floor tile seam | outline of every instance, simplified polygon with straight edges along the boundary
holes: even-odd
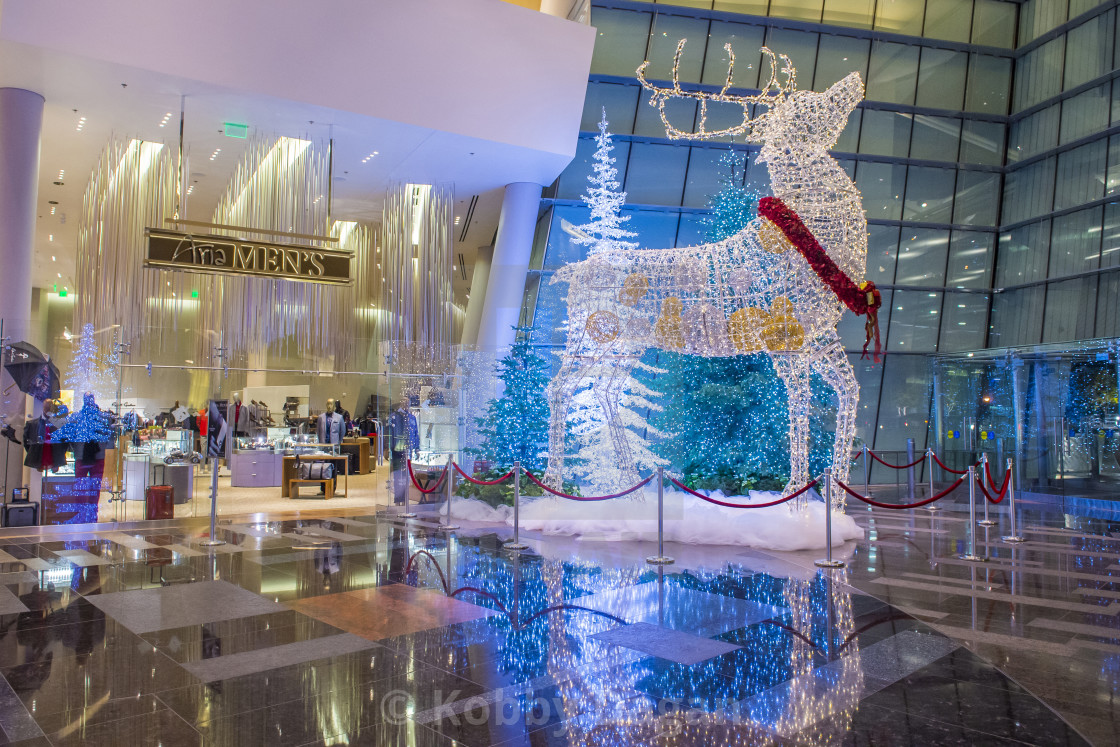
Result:
[[[1036,618],[1025,624],[1030,627],[1035,627],[1073,635],[1083,635],[1120,640],[1120,627],[1111,628],[1083,623],[1078,623],[1050,620],[1046,618]],[[1111,632],[1113,635],[1105,635],[1104,632]],[[1100,630],[1102,634],[1097,634],[1095,630]]]
[[[1098,580],[1111,578],[1110,574],[1104,573],[1089,573],[1069,571],[1063,572],[1056,569],[1038,568],[1027,568],[1015,567],[999,558],[990,558],[986,563],[978,564],[973,561],[962,560],[950,557],[940,557],[935,560],[940,564],[958,567],[984,569],[988,568],[1017,573],[1027,576],[1047,576],[1059,578],[1093,580]]]
[[[870,582],[883,585],[919,591],[927,591],[948,596],[982,599],[989,601],[1016,603],[1028,606],[1090,614],[1098,614],[1115,617],[1120,613],[1120,603],[1114,602],[1106,606],[1098,606],[1085,603],[1059,600],[1046,600],[1041,598],[1009,593],[971,589],[956,589],[942,587],[932,584],[881,577]]]
[[[232,653],[186,662],[176,662],[197,678],[196,669],[209,669],[223,665],[232,668],[243,662],[259,659],[267,652],[273,652],[274,655],[298,651],[309,644],[320,644],[329,638],[345,638],[356,647],[343,653],[333,653],[328,656],[305,660],[310,661],[357,653],[372,648],[373,642],[350,633],[340,632],[341,633],[306,640],[279,644],[258,649]],[[274,670],[289,665],[283,664],[278,667],[270,667],[245,672],[239,676],[256,674]],[[212,682],[221,680],[206,680]]]

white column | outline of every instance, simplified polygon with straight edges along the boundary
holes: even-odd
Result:
[[[461,344],[467,347],[472,347],[477,344],[479,330],[494,250],[493,246],[478,247],[474,265]]]
[[[0,88],[0,265],[3,269],[3,276],[0,280],[0,319],[4,319],[4,335],[11,337],[13,342],[24,339],[29,331],[32,292],[31,277],[35,226],[41,131],[44,103],[43,96],[27,90],[12,88]]]
[[[536,224],[542,187],[537,184],[521,182],[506,185],[487,287],[478,330],[477,345],[481,348],[498,349],[512,344],[515,334],[513,329],[519,318]]]
[[[0,268],[4,269],[0,281],[0,317],[3,335],[16,342],[26,339],[30,331],[32,268],[41,136],[44,100],[40,94],[18,88],[0,88]],[[0,469],[0,479],[4,479],[4,495],[10,495],[10,489],[23,483],[22,449],[5,441],[0,447],[7,469]],[[3,414],[10,416],[12,424],[20,431],[26,398],[14,389],[7,389],[13,383],[6,373],[0,376],[0,391],[8,390],[9,394],[0,401]]]

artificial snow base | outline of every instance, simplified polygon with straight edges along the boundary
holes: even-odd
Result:
[[[825,548],[825,517],[824,504],[812,490],[806,511],[794,512],[786,504],[756,509],[726,508],[709,503],[688,494],[666,488],[664,497],[665,541],[703,545],[729,545],[786,551],[821,549]],[[656,540],[657,532],[657,497],[642,500],[625,498],[598,502],[589,502],[550,497],[523,499],[520,510],[521,529],[551,535],[572,535],[586,541]],[[451,515],[458,520],[513,525],[513,508],[508,506],[493,507],[479,500],[454,498]],[[832,543],[835,548],[847,540],[863,538],[863,531],[849,515],[832,512]],[[750,497],[739,496],[725,497],[719,490],[709,494],[713,499],[742,504],[771,502],[781,497],[778,492],[751,491]]]

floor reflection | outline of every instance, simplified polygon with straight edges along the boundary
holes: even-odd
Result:
[[[220,529],[229,544],[210,550],[200,545],[204,527],[136,529],[0,544],[0,700],[0,728],[8,740],[43,737],[53,744],[226,744],[529,745],[998,744],[1005,740],[1085,743],[1061,719],[1025,690],[929,623],[982,620],[984,595],[1012,593],[1020,583],[997,566],[951,570],[948,539],[885,519],[866,546],[848,547],[851,568],[817,572],[808,557],[719,548],[681,552],[676,566],[650,567],[643,546],[533,537],[534,552],[503,551],[500,537],[485,528],[450,533],[384,516],[357,516],[323,520],[225,522]],[[895,550],[908,554],[904,573],[944,572],[965,594],[927,623],[860,590],[871,581],[921,610],[933,607],[906,597],[932,582],[874,571]],[[1080,599],[1099,613],[1083,625],[1113,619],[1104,608],[1120,595],[1109,586]],[[1076,547],[1088,557],[1114,549],[1111,539]]]

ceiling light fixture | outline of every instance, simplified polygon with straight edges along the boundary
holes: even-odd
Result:
[[[188,188],[186,193],[188,196],[192,194],[195,187],[195,185],[191,184]]]
[[[81,132],[83,129],[86,122],[86,117],[83,116],[79,118],[77,125],[76,131]]]
[[[362,164],[366,163],[376,156],[379,155],[379,151],[373,151],[367,156],[362,160]]]
[[[172,112],[167,112],[164,116],[159,125],[162,128],[166,126],[172,116]]]
[[[50,211],[51,216],[52,215],[56,214],[57,206],[53,206],[52,204]]]
[[[209,158],[210,161],[214,161],[221,151],[221,148],[216,148]]]
[[[61,180],[63,179],[65,174],[65,170],[64,169],[60,169],[57,179]]]

